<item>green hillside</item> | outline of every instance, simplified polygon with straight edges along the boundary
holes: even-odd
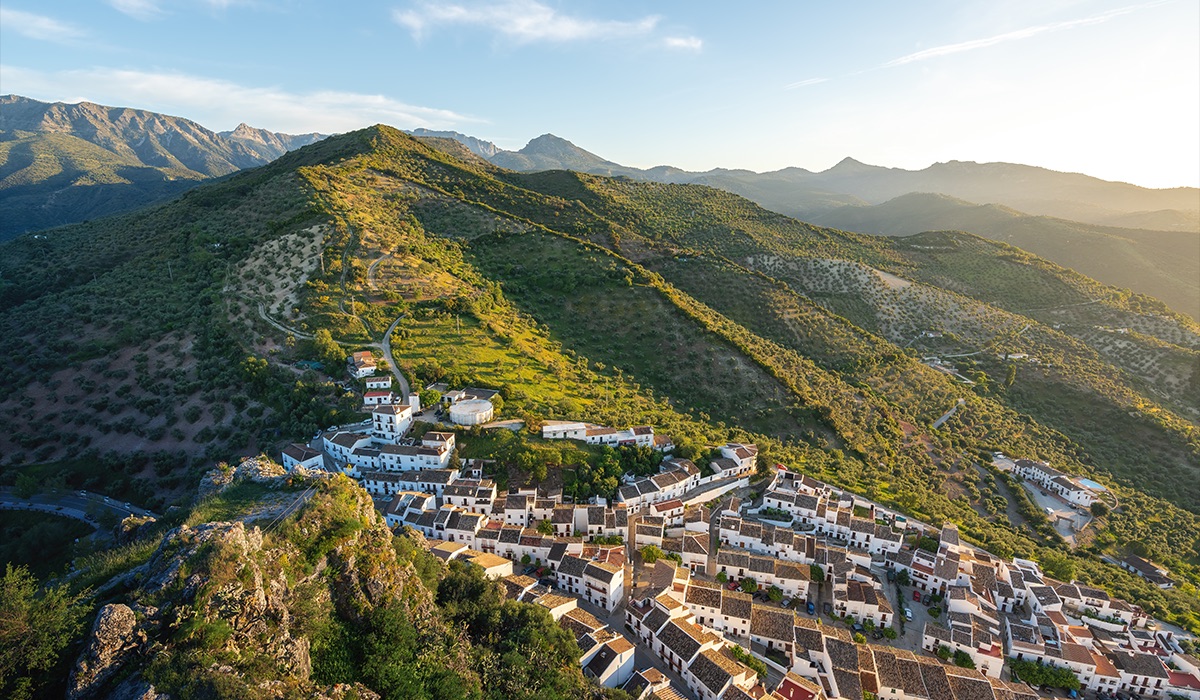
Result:
[[[164,206],[10,242],[0,249],[0,337],[10,362],[0,373],[5,398],[0,410],[14,428],[0,439],[6,462],[98,487],[171,502],[200,464],[268,448],[359,417],[325,375],[294,366],[302,358],[337,363],[351,350],[372,347],[396,318],[395,359],[416,386],[436,379],[500,389],[503,416],[523,418],[532,428],[548,417],[655,426],[687,451],[733,439],[755,441],[766,457],[861,492],[930,522],[957,521],[968,538],[1003,556],[1066,548],[1022,490],[989,466],[991,451],[1038,458],[1110,485],[1123,507],[1092,528],[1072,559],[1080,578],[1102,584],[1184,624],[1194,624],[1195,588],[1162,592],[1102,564],[1096,556],[1137,540],[1181,577],[1196,581],[1200,542],[1195,375],[1197,325],[1150,299],[1105,286],[1016,249],[964,234],[932,234],[897,241],[808,226],[707,186],[648,184],[561,172],[521,175],[449,153],[383,126],[321,141],[258,169],[203,186]],[[947,357],[971,386],[918,362],[934,354]],[[962,400],[956,414],[937,430],[931,423]],[[1156,349],[1158,361],[1147,365],[1140,348]],[[1129,333],[1096,333],[1103,326],[1131,328]]]
[[[138,208],[148,203],[173,197],[203,181],[206,176],[184,168],[152,168],[131,157],[123,157],[76,137],[64,134],[34,134],[0,142],[0,193],[0,241],[20,233],[54,227],[69,221],[95,218]]]
[[[1111,285],[1130,289],[1162,300],[1175,310],[1200,320],[1200,236],[1194,231],[1163,231],[1100,226],[1042,216],[1029,216],[1014,210],[994,205],[977,205],[943,195],[913,193],[871,207],[842,207],[811,217],[814,223],[863,233],[906,236],[926,231],[961,230],[1023,249]]]

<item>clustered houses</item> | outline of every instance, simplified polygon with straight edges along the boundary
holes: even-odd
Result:
[[[750,476],[757,465],[757,446],[730,443],[720,448],[722,456],[709,463],[711,474],[702,477],[700,469],[691,461],[681,458],[667,458],[660,466],[660,472],[655,475],[632,480],[618,489],[618,501],[634,511],[665,503],[684,508],[695,503],[712,500],[731,490],[748,485]]]
[[[751,698],[821,700],[828,698],[862,698],[866,696],[912,700],[1033,700],[1038,697],[1028,686],[1012,683],[976,671],[943,664],[935,658],[918,656],[905,650],[870,644],[854,644],[848,630],[797,615],[789,609],[755,603],[749,595],[721,589],[711,583],[692,579],[682,566],[670,575],[660,576],[658,562],[649,591],[629,604],[626,613],[627,627],[684,680],[697,698],[729,700]],[[765,648],[772,664],[786,675],[772,693],[761,686],[754,673],[737,661],[734,646]]]
[[[808,565],[769,557],[722,549],[717,551],[716,566],[718,572],[723,573],[731,580],[752,579],[759,586],[767,588],[774,586],[780,588],[785,596],[806,601],[810,600],[810,571]]]
[[[867,501],[859,499],[848,493],[836,491],[826,484],[790,471],[777,471],[775,480],[764,494],[763,507],[785,512],[803,528],[810,528],[814,533],[844,541],[851,547],[876,555],[900,551],[903,541],[903,532],[895,527],[898,521],[896,516]]]
[[[1185,696],[1189,688],[1200,689],[1200,672],[1168,669],[1164,663],[1180,655],[1172,633],[1146,629],[1151,618],[1139,609],[1087,585],[1057,582],[1045,576],[1035,562],[1018,558],[1009,562],[962,543],[953,524],[942,528],[935,553],[920,548],[887,555],[886,565],[898,571],[907,571],[916,589],[943,596],[944,621],[924,625],[922,647],[932,653],[944,650],[968,656],[980,673],[999,679],[1005,656],[1071,670],[1086,689],[1164,698],[1172,694]]]
[[[579,440],[589,444],[609,445],[613,446],[634,445],[654,448],[657,444],[652,426],[638,426],[620,429],[580,422],[548,420],[542,424],[542,437],[546,439],[570,439]]]
[[[608,625],[579,607],[575,599],[554,593],[529,576],[511,575],[501,579],[507,598],[539,605],[547,609],[555,621],[574,636],[582,653],[579,663],[585,675],[605,687],[615,688],[622,687],[638,698],[642,689],[666,687],[667,681],[662,674],[653,669],[635,672],[634,663],[635,646],[623,634],[609,629]]]
[[[669,681],[655,669],[633,672],[633,644],[577,607],[581,601],[611,612],[625,600],[625,547],[587,543],[584,539],[627,537],[634,521],[633,546],[656,545],[682,562],[678,567],[663,560],[655,564],[648,594],[641,590],[625,611],[629,629],[681,677],[695,696],[707,700],[861,698],[866,694],[903,700],[1023,700],[1034,697],[1025,686],[999,680],[1005,656],[1070,669],[1087,689],[1124,692],[1139,697],[1166,698],[1172,695],[1200,700],[1200,662],[1185,655],[1171,633],[1159,630],[1142,610],[1088,586],[1046,578],[1035,562],[1019,559],[1008,562],[962,542],[953,524],[911,549],[902,548],[903,526],[924,533],[926,527],[802,475],[779,471],[766,491],[760,517],[791,521],[795,528],[740,518],[741,501],[729,496],[712,511],[691,505],[742,484],[758,459],[753,445],[726,444],[705,477],[688,459],[667,458],[658,475],[626,483],[616,505],[562,504],[562,494],[526,489],[504,495],[476,469],[450,468],[456,441],[451,433],[428,432],[418,441],[404,439],[416,402],[375,406],[369,434],[342,430],[323,437],[324,453],[298,444],[286,448],[283,462],[290,468],[323,465],[325,459],[360,477],[368,491],[391,500],[383,511],[389,527],[409,526],[425,535],[439,558],[467,560],[504,584],[510,596],[539,604],[577,636],[584,673],[609,687],[623,687],[640,697],[673,698]],[[939,595],[945,616],[923,628],[922,647],[932,653],[948,651],[969,657],[976,669],[967,670],[889,647],[853,643],[849,632],[774,606],[756,604],[751,596],[691,577],[709,571],[710,562],[727,577],[780,588],[789,598],[809,600],[815,564],[831,586],[834,612],[885,627],[895,617],[872,566],[907,573],[916,591]],[[786,678],[774,692],[766,691],[735,645],[759,650]],[[554,579],[558,592],[551,592],[529,577],[512,575],[515,561],[532,564]],[[723,547],[712,557],[708,537],[714,516]],[[1165,573],[1144,560],[1139,570],[1163,578]]]
[[[1086,508],[1091,506],[1096,499],[1093,491],[1080,483],[1077,479],[1051,467],[1046,463],[1025,459],[1017,459],[1013,470],[1013,474],[1020,476],[1046,490],[1054,493],[1071,504]]]

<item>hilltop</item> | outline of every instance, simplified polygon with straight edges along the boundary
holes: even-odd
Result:
[[[232,132],[216,133],[190,120],[142,110],[89,103],[46,103],[15,95],[0,96],[0,241],[23,233],[126,211],[181,194],[201,181],[267,163],[287,151],[323,138],[319,133],[292,137],[242,125]]]

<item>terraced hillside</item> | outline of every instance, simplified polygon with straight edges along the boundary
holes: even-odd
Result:
[[[515,175],[433,140],[424,142],[378,126],[314,144],[269,166],[200,188],[162,208],[9,243],[0,256],[0,334],[16,363],[4,369],[5,417],[21,423],[2,450],[10,462],[62,473],[67,480],[92,477],[76,463],[45,464],[91,451],[119,466],[127,488],[181,477],[160,454],[174,449],[215,459],[310,435],[316,427],[360,418],[331,381],[294,363],[313,359],[337,366],[350,350],[375,347],[394,323],[393,359],[416,386],[434,380],[498,388],[501,416],[521,418],[534,429],[545,418],[575,418],[615,424],[652,423],[687,450],[736,439],[758,442],[766,465],[778,461],[856,490],[929,521],[954,520],[968,537],[1003,556],[1066,548],[1021,490],[989,467],[991,450],[1038,458],[1111,485],[1123,507],[1098,522],[1069,561],[1082,578],[1107,585],[1187,625],[1198,605],[1192,588],[1161,592],[1099,562],[1096,555],[1135,540],[1182,577],[1194,577],[1200,555],[1195,424],[1181,416],[1189,398],[1128,357],[1129,369],[1112,364],[1080,331],[1077,338],[1030,315],[1025,284],[1037,284],[1051,307],[1100,298],[1084,308],[1098,320],[1143,319],[1140,333],[1172,353],[1187,352],[1196,328],[1149,300],[1120,293],[1017,251],[956,235],[919,242],[945,252],[809,226],[705,187],[644,184],[564,173]],[[102,442],[109,406],[90,406],[106,397],[140,454],[116,454],[120,441]],[[1022,286],[979,274],[990,260],[1026,273]],[[970,386],[918,361],[934,352],[947,356]],[[953,418],[934,430],[935,420],[962,400]],[[1089,432],[1087,407],[1104,421]],[[1117,434],[1137,436],[1131,446],[1113,442]],[[1015,366],[1013,352],[1037,358]],[[913,338],[928,329],[941,337]]]

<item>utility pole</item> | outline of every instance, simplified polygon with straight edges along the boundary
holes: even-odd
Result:
[[[173,284],[173,272],[172,270],[170,261],[168,261],[167,264],[169,275],[170,280]]]

